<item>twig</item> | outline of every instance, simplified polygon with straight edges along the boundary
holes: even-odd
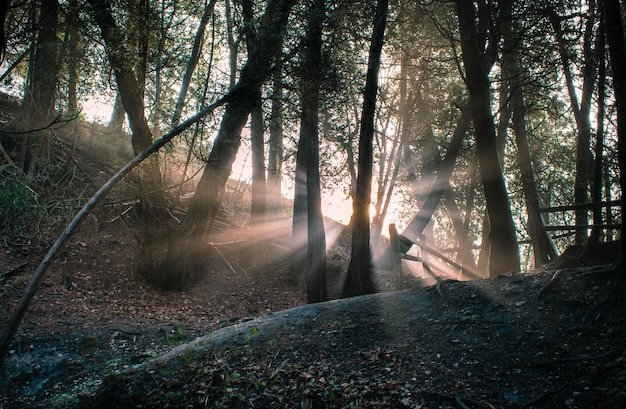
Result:
[[[458,396],[455,397],[455,402],[463,409],[470,409],[470,407],[465,404],[464,401],[470,402],[473,406],[481,407],[485,407],[485,406],[482,402],[478,402],[469,398]],[[486,402],[488,408],[494,408],[494,406],[487,402],[487,404]]]
[[[289,361],[289,359],[285,359],[271,374],[269,379],[273,379],[286,365]]]
[[[618,353],[618,351],[607,351],[607,352],[592,356],[586,357],[577,357],[563,358],[553,361],[536,364],[534,366],[539,366],[552,365],[558,363],[571,362],[590,361],[605,358]]]
[[[23,268],[29,264],[29,262],[24,262],[11,270],[5,273],[0,274],[0,282],[20,273]]]
[[[216,251],[218,254],[227,265],[233,273],[237,275],[238,273],[228,260],[226,258],[223,254],[217,247],[214,243],[209,243]],[[245,270],[242,270],[245,276],[249,281],[250,279]]]
[[[470,409],[463,401],[463,400],[460,396],[456,396],[455,399],[455,401],[460,408],[461,406],[461,409]]]
[[[559,269],[558,269],[553,275],[551,279],[539,292],[536,297],[538,299],[550,288],[555,284],[557,280],[560,276],[563,270]]]
[[[521,407],[527,407],[537,403],[549,396],[558,393],[562,390],[568,385],[564,384],[563,384],[557,388],[547,391],[544,393],[535,398],[534,398],[527,402],[521,405]]]

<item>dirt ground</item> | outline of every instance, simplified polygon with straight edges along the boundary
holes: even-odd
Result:
[[[613,285],[609,264],[616,254],[611,247],[598,252],[594,266],[580,266],[575,248],[542,270],[471,282],[441,281],[435,286],[423,287],[418,280],[407,279],[408,290],[305,306],[305,292],[289,280],[287,265],[288,234],[277,226],[267,270],[257,274],[243,268],[247,231],[223,225],[211,239],[214,246],[206,277],[193,290],[183,293],[158,292],[150,288],[131,268],[135,242],[129,220],[133,214],[120,212],[84,224],[52,266],[21,327],[0,379],[0,408],[47,407],[94,407],[357,408],[626,408],[626,302],[614,298],[600,304]],[[42,255],[23,243],[11,243],[0,256],[0,321],[5,323]],[[347,262],[348,238],[343,231],[328,255],[333,267],[329,280],[335,292]],[[153,359],[173,349],[165,358]]]

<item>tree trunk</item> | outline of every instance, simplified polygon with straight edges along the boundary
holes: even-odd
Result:
[[[292,219],[291,258],[290,271],[290,276],[293,283],[298,284],[302,282],[306,272],[308,231],[307,176],[307,156],[305,153],[305,139],[299,138],[296,156],[296,164],[294,186],[294,195]]]
[[[250,115],[250,133],[252,164],[251,203],[250,216],[251,250],[250,264],[258,273],[264,266],[266,235],[265,227],[267,206],[265,165],[264,136],[264,123],[262,107],[261,92],[255,97],[255,102]],[[250,55],[258,40],[254,28],[254,19],[253,4],[251,0],[243,0],[242,4],[244,23],[248,52]]]
[[[40,18],[37,34],[33,49],[33,54],[29,65],[28,80],[25,91],[21,114],[15,117],[7,126],[9,133],[14,132],[19,136],[13,137],[4,145],[10,149],[17,147],[18,164],[25,173],[32,174],[49,159],[51,144],[51,134],[46,128],[53,122],[56,114],[55,109],[56,93],[59,71],[57,30],[58,24],[59,5],[57,0],[42,0],[40,4]]]
[[[183,289],[195,284],[202,275],[209,233],[221,204],[221,200],[241,139],[241,131],[257,101],[261,86],[271,73],[271,64],[284,29],[290,9],[295,0],[271,0],[267,4],[257,35],[258,40],[249,53],[248,59],[241,72],[240,78],[232,92],[227,105],[212,149],[193,197],[179,229],[169,244],[166,258],[160,268],[164,288]]]
[[[267,173],[268,183],[268,204],[271,215],[280,214],[282,206],[282,191],[281,187],[282,179],[283,145],[283,130],[282,107],[283,92],[282,81],[282,60],[283,56],[282,43],[274,59],[274,70],[272,74],[272,86],[271,109],[269,128],[268,157]]]
[[[597,203],[602,202],[603,172],[603,167],[604,159],[603,155],[604,147],[604,123],[606,112],[605,102],[606,98],[606,51],[604,19],[600,18],[600,23],[597,46],[598,64],[598,76],[597,117],[594,169],[592,187],[592,202]],[[583,255],[583,261],[595,253],[598,244],[601,239],[602,233],[602,228],[598,227],[593,227]],[[602,217],[602,209],[598,206],[593,208],[593,226],[600,226],[603,222]],[[607,209],[608,215],[611,209]]]
[[[497,150],[495,128],[490,106],[490,85],[480,49],[475,26],[475,15],[472,2],[457,0],[458,15],[461,40],[463,63],[466,75],[466,83],[470,96],[470,104],[476,135],[477,154],[491,228],[491,252],[489,270],[491,277],[511,271],[518,271],[520,264],[516,234],[506,188]]]
[[[134,74],[133,67],[129,56],[133,52],[125,47],[126,43],[111,13],[109,0],[90,0],[94,19],[100,28],[106,45],[108,58],[113,69],[118,87],[118,92],[125,109],[132,135],[131,140],[133,151],[137,155],[148,148],[152,143],[152,136],[144,114],[143,93],[143,87]],[[149,193],[141,196],[140,203],[140,215],[144,224],[143,240],[138,257],[138,269],[147,276],[149,280],[159,286],[159,278],[155,274],[155,267],[159,265],[163,257],[165,241],[165,233],[163,223],[165,216],[165,198],[161,188],[162,184],[158,156],[153,154],[139,169],[140,186],[142,190]]]
[[[120,95],[118,90],[115,98],[113,107],[110,119],[108,124],[108,128],[115,131],[121,131],[123,126],[126,114]]]
[[[578,129],[576,155],[576,171],[574,191],[574,204],[584,204],[588,202],[588,188],[591,171],[589,165],[591,158],[589,149],[591,137],[590,112],[595,79],[595,60],[592,49],[595,5],[595,1],[591,1],[589,5],[590,10],[588,14],[583,40],[583,89],[580,104],[576,91],[575,82],[570,67],[570,62],[561,25],[560,18],[553,9],[549,10],[550,21],[554,29],[565,77],[567,89],[575,121]],[[588,216],[586,210],[578,210],[575,214],[576,225],[588,225]],[[586,229],[576,229],[575,244],[583,245],[587,237]]]
[[[71,0],[66,14],[67,22],[67,65],[68,74],[67,111],[68,116],[77,114],[79,109],[78,98],[78,90],[79,76],[78,63],[80,59],[82,51],[79,47],[79,12],[77,0]]]
[[[319,106],[321,75],[321,67],[322,29],[326,14],[324,0],[312,0],[309,5],[308,22],[301,73],[302,86],[301,91],[302,109],[300,131],[300,138],[303,142],[306,166],[307,243],[307,264],[306,268],[307,292],[307,301],[311,303],[324,301],[328,299],[326,276],[326,244],[321,202],[319,150]]]
[[[182,79],[180,90],[176,102],[174,112],[172,116],[171,123],[173,126],[177,125],[180,121],[186,98],[188,89],[194,72],[201,55],[202,48],[206,27],[213,12],[217,0],[210,0],[208,4],[206,4],[203,15],[198,25],[191,54],[187,63],[186,69]]]
[[[602,0],[604,7],[607,45],[608,45],[613,78],[613,84],[617,113],[618,151],[618,160],[620,172],[620,188],[623,196],[626,191],[626,43],[624,39],[624,33],[621,9],[619,0]],[[626,242],[621,237],[619,260],[617,265],[616,280],[616,293],[622,297],[626,296]],[[622,217],[621,224],[621,231],[626,232],[626,218]],[[622,215],[626,209],[625,200],[622,200]]]
[[[372,178],[374,123],[376,111],[376,100],[378,89],[378,74],[380,66],[388,9],[388,0],[378,0],[376,10],[369,54],[367,76],[364,95],[360,132],[357,185],[353,207],[352,226],[352,245],[351,258],[341,296],[346,297],[376,292],[372,275],[372,256],[370,244],[370,221],[369,208],[371,200],[371,188]]]
[[[502,50],[502,76],[503,84],[508,84],[509,95],[507,96],[512,112],[512,121],[517,147],[517,158],[525,199],[529,234],[532,240],[535,268],[537,268],[556,256],[556,251],[549,236],[545,231],[539,210],[540,206],[535,181],[526,126],[526,111],[523,92],[524,83],[526,77],[520,68],[517,55],[520,44],[512,14],[513,0],[508,0],[504,2],[500,2],[503,18],[507,23],[508,28],[504,33],[504,42]]]

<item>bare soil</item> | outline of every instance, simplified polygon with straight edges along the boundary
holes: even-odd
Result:
[[[615,245],[604,245],[591,265],[583,266],[577,261],[581,250],[573,247],[558,260],[540,270],[469,282],[448,280],[426,287],[417,279],[407,278],[404,291],[393,291],[383,272],[379,282],[384,293],[306,306],[304,290],[291,282],[287,269],[289,237],[285,222],[276,228],[267,269],[257,274],[246,268],[247,228],[222,225],[210,240],[214,245],[203,281],[191,291],[180,293],[155,291],[132,270],[135,241],[131,213],[118,209],[83,226],[53,265],[25,319],[0,378],[0,408],[47,407],[146,408],[150,407],[301,408],[613,408],[626,407],[626,306],[623,298],[606,298],[612,287],[611,262],[615,260]],[[11,243],[0,253],[0,320],[5,323],[44,252],[34,251],[25,243]],[[343,231],[330,251],[332,294],[336,295],[348,260],[348,235]]]

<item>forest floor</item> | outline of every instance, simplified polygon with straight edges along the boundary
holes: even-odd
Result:
[[[306,306],[305,292],[287,277],[288,222],[282,223],[269,247],[274,257],[266,271],[256,275],[242,268],[248,230],[223,225],[211,239],[215,251],[201,284],[184,293],[155,291],[131,269],[135,245],[131,212],[118,211],[89,220],[73,237],[51,267],[22,324],[0,378],[0,409],[31,407],[112,408],[148,407],[303,408],[613,408],[626,407],[626,304],[623,299],[603,299],[613,286],[609,263],[615,260],[615,247],[606,246],[597,252],[594,265],[580,266],[576,247],[540,270],[472,281],[441,280],[436,286],[426,286],[417,279],[407,277],[406,289]],[[5,243],[0,256],[0,322],[4,325],[46,249],[34,252],[27,243]],[[340,232],[329,253],[331,294],[336,294],[348,261],[349,237],[337,224],[329,223],[329,232]],[[393,289],[382,280],[383,291]]]

